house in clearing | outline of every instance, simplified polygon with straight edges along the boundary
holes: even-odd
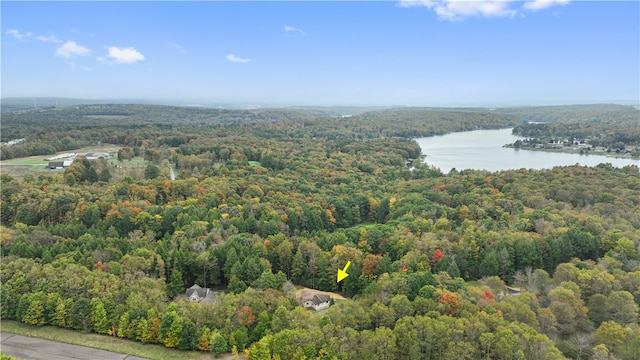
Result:
[[[506,295],[509,296],[519,296],[521,293],[521,289],[519,288],[511,287],[507,286],[506,289]]]
[[[49,162],[47,166],[48,169],[63,169],[64,166],[64,162]]]
[[[304,308],[310,310],[320,310],[328,308],[330,304],[331,298],[329,295],[323,294],[315,294],[303,298],[302,300]]]
[[[199,285],[195,284],[186,290],[185,294],[189,301],[194,302],[203,302],[201,301],[209,302],[213,302],[215,298],[216,293],[212,291],[208,288],[201,288]]]

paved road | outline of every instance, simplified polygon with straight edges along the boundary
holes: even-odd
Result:
[[[5,332],[0,332],[0,348],[4,354],[25,360],[92,360],[96,359],[105,360],[144,360],[144,358],[81,346],[68,344],[54,341],[18,335]]]

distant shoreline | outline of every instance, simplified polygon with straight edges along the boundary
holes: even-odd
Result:
[[[559,149],[539,148],[523,147],[517,148],[512,144],[507,144],[502,147],[518,150],[529,151],[537,151],[555,153],[561,153],[576,154],[586,156],[592,155],[623,159],[629,159],[640,160],[640,156],[634,156],[630,153],[623,154],[612,152],[601,151],[597,152],[592,150],[590,151],[585,151],[580,154],[580,150],[568,149]]]

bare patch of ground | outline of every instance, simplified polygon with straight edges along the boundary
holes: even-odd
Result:
[[[318,294],[323,294],[328,295],[334,299],[335,300],[348,300],[348,299],[341,295],[337,293],[333,292],[329,292],[312,289],[304,287],[302,288],[297,290],[296,293],[296,298],[303,298],[308,296],[312,296]]]

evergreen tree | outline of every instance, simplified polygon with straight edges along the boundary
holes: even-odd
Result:
[[[185,292],[185,288],[182,276],[182,272],[178,269],[174,269],[171,273],[169,282],[167,285],[167,293],[169,298],[173,300],[176,296]]]
[[[91,303],[89,299],[82,297],[73,303],[72,309],[70,311],[72,327],[87,332],[91,330],[92,321],[91,310]]]
[[[189,320],[186,320],[183,322],[181,334],[181,339],[177,347],[182,350],[194,350],[196,347],[198,338],[197,335],[197,331],[194,323]]]

